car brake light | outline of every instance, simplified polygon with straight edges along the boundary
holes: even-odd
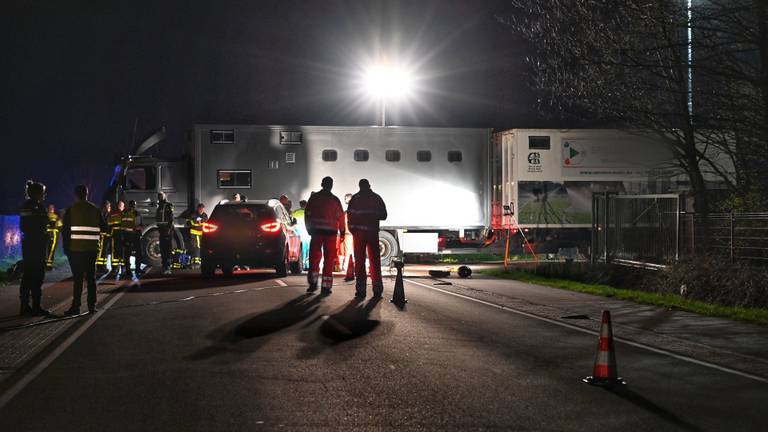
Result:
[[[208,222],[204,222],[202,226],[202,229],[203,233],[212,233],[216,231],[219,228],[218,225]]]
[[[280,230],[280,223],[276,221],[273,222],[264,224],[263,223],[260,227],[263,231],[271,233],[274,233]]]

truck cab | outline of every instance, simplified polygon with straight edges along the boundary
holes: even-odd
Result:
[[[184,215],[190,210],[190,184],[188,164],[187,160],[165,160],[150,156],[127,156],[115,167],[114,176],[105,194],[104,200],[110,201],[114,206],[118,200],[127,203],[131,200],[136,201],[136,207],[142,219],[142,254],[147,265],[160,265],[159,233],[155,224],[155,213],[158,205],[157,196],[159,192],[164,192],[168,201],[173,204],[176,229],[174,235],[174,248],[184,249],[185,225]]]

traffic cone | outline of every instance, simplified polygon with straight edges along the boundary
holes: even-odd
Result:
[[[596,357],[592,376],[588,376],[582,380],[589,384],[601,386],[612,386],[618,384],[627,384],[624,380],[618,376],[614,347],[610,314],[609,310],[603,310],[602,319]]]
[[[405,299],[404,287],[402,270],[405,264],[401,261],[395,261],[394,265],[395,265],[397,272],[396,280],[394,288],[393,296],[390,302],[399,305],[404,305],[407,301],[406,297]]]

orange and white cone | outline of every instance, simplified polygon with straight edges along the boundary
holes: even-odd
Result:
[[[612,331],[610,312],[606,309],[602,315],[602,319],[596,357],[592,376],[588,376],[582,380],[589,384],[603,386],[612,386],[618,384],[627,384],[624,380],[618,376]]]

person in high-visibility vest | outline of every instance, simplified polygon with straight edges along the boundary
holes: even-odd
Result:
[[[133,279],[133,275],[140,272],[140,264],[142,259],[141,242],[141,217],[136,208],[136,203],[133,199],[128,202],[128,208],[122,212],[121,221],[122,249],[122,255],[125,267],[125,276]],[[131,257],[134,257],[134,270],[131,269]]]
[[[26,186],[26,194],[28,198],[22,205],[20,212],[20,229],[22,233],[22,258],[23,274],[20,286],[20,299],[21,305],[20,312],[21,316],[45,316],[50,313],[41,307],[42,294],[42,285],[44,281],[46,266],[46,248],[48,241],[48,235],[47,231],[48,221],[45,208],[42,203],[45,196],[45,186],[41,183],[29,181]],[[28,305],[31,296],[32,306]]]
[[[54,204],[48,204],[48,226],[47,230],[49,237],[49,241],[47,251],[46,270],[53,270],[54,259],[59,237],[60,231],[62,224],[60,217],[56,212]]]
[[[308,230],[312,237],[310,244],[310,269],[308,275],[308,287],[307,292],[311,293],[317,290],[317,284],[320,274],[320,261],[323,261],[321,289],[321,294],[328,295],[332,293],[333,277],[333,270],[337,260],[336,248],[339,234],[344,235],[346,229],[343,210],[339,199],[331,193],[334,180],[330,177],[324,177],[321,183],[322,190],[311,195],[305,210],[305,222]]]
[[[111,242],[111,236],[108,228],[107,221],[111,212],[111,204],[108,200],[103,203],[100,213],[103,223],[104,230],[101,231],[98,246],[98,251],[96,263],[99,271],[106,272],[109,261]]]
[[[383,284],[381,272],[381,261],[379,245],[379,239],[380,221],[387,219],[387,212],[385,204],[382,198],[371,190],[370,182],[366,179],[360,179],[359,184],[360,191],[354,195],[348,205],[347,212],[349,223],[349,228],[353,235],[354,239],[355,273],[356,283],[356,298],[364,298],[366,294],[366,254],[370,265],[369,268],[372,285],[373,297],[381,297],[383,290]]]
[[[208,221],[208,216],[205,211],[205,204],[199,203],[194,214],[188,218],[187,225],[189,228],[190,236],[190,240],[191,263],[193,268],[199,268],[201,261],[200,253],[201,243],[201,238],[203,233],[202,228],[203,224]]]
[[[99,251],[100,233],[106,229],[100,210],[93,204],[87,201],[89,191],[85,185],[78,185],[75,189],[76,202],[65,212],[62,231],[63,246],[71,267],[73,278],[73,299],[71,307],[66,311],[64,315],[78,315],[80,311],[83,283],[84,278],[87,285],[87,302],[89,313],[94,314],[96,310],[96,281],[95,276],[97,255]]]
[[[111,260],[112,270],[117,278],[122,272],[122,268],[124,264],[123,255],[123,241],[122,218],[122,214],[125,208],[125,204],[123,201],[119,201],[116,206],[116,208],[109,216],[107,220],[111,238],[111,249],[112,253]]]
[[[305,209],[307,204],[307,200],[300,200],[299,204],[300,208],[293,212],[293,217],[297,220],[296,229],[299,235],[302,244],[301,255],[301,265],[304,271],[309,269],[309,253],[311,237],[307,230],[305,220]]]

